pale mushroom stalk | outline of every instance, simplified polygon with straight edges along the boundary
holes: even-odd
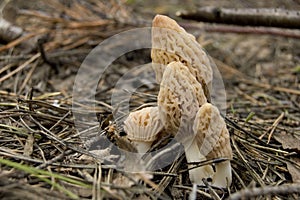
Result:
[[[204,103],[200,108],[196,115],[194,124],[193,129],[195,136],[196,145],[199,149],[200,154],[204,155],[207,160],[218,158],[225,158],[232,159],[232,152],[230,144],[229,132],[228,131],[224,120],[221,116],[217,108],[209,103]],[[215,171],[212,177],[212,185],[215,186],[224,188],[228,187],[231,183],[232,179],[230,160],[215,164]],[[202,175],[200,174],[197,176],[202,177]]]
[[[154,141],[132,141],[132,142],[134,146],[137,150],[138,153],[145,153],[150,149],[153,142]]]
[[[204,185],[202,179],[205,178],[212,178],[212,177],[214,173],[213,168],[209,165],[205,165],[203,166],[202,166],[189,170],[189,177],[191,182],[195,184],[202,185]],[[186,157],[188,163],[191,163],[205,161],[206,159],[206,157],[201,154],[196,141],[195,140],[190,144],[184,145],[185,149],[185,153]],[[188,166],[191,167],[195,165],[193,165]]]
[[[231,182],[232,182],[232,178],[231,165],[229,160],[227,160],[220,163],[217,163],[215,167],[216,172],[215,173],[213,177],[213,185],[219,187],[230,186]]]

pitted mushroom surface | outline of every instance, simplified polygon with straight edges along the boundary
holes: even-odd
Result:
[[[180,62],[171,62],[167,67],[164,73],[160,86],[160,90],[158,96],[158,102],[159,114],[162,121],[167,131],[170,131],[174,136],[179,128],[189,130],[191,130],[193,120],[198,110],[201,105],[207,102],[206,98],[201,85],[196,79],[189,71],[187,67]]]
[[[216,107],[209,103],[204,103],[206,104],[202,105],[196,115],[194,124],[193,129],[195,136],[195,141],[201,155],[205,156],[207,160],[218,158],[228,158],[228,160],[220,163],[216,163],[215,166],[216,171],[213,175],[212,179],[212,183],[214,186],[225,187],[231,184],[232,177],[231,176],[231,168],[230,161],[232,158],[232,150],[230,144],[230,140],[229,133],[226,127],[225,121],[221,116],[219,111]]]
[[[168,64],[173,61],[179,61],[183,63],[189,70],[197,80],[201,83],[206,95],[210,94],[207,90],[211,89],[212,74],[212,70],[209,59],[199,43],[196,40],[194,36],[188,33],[181,27],[176,23],[176,21],[166,16],[160,15],[156,15],[153,20],[152,27],[152,47],[151,56],[154,70],[156,74],[156,79],[159,84],[162,80],[162,77],[165,69]]]
[[[147,107],[140,110],[133,112],[132,111],[124,122],[124,130],[127,134],[127,138],[132,141],[134,145],[139,153],[143,153],[147,152],[150,148],[152,143],[156,138],[158,133],[163,130],[163,125],[161,119],[159,118],[158,107]]]

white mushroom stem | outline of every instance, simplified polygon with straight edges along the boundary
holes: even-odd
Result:
[[[152,142],[153,141],[149,142],[151,141],[134,141],[132,142],[135,147],[136,148],[138,153],[145,153],[151,148]]]
[[[216,171],[213,177],[213,178],[212,182],[214,186],[225,188],[231,185],[232,179],[231,165],[229,160],[219,163],[217,163],[215,167]]]
[[[212,166],[208,165],[203,165],[205,166],[202,166],[189,170],[189,176],[192,183],[200,185],[204,185],[202,179],[205,178],[211,178],[214,173]],[[194,140],[191,144],[187,145],[183,145],[185,146],[185,150],[186,158],[188,163],[199,162],[204,161],[206,160],[205,156],[204,156],[201,154],[196,141]],[[194,166],[195,165],[191,165],[190,167]]]

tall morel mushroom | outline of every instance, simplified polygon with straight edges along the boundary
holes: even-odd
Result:
[[[205,156],[207,160],[218,158],[226,158],[229,160],[215,164],[215,172],[212,177],[212,185],[220,187],[226,187],[230,185],[232,180],[231,170],[230,159],[232,159],[232,150],[230,144],[230,140],[229,133],[226,127],[225,121],[221,116],[219,111],[216,107],[209,103],[204,103],[206,104],[202,105],[196,115],[193,127],[193,132],[194,130],[196,144],[201,155]],[[201,169],[196,168],[196,169],[190,171],[190,176],[193,182],[201,185],[203,176],[202,176]],[[193,160],[193,162],[202,161],[203,157],[202,160]],[[191,153],[186,151],[186,155],[189,155]]]
[[[124,122],[124,130],[127,134],[127,138],[132,141],[133,144],[139,153],[146,153],[150,148],[152,144],[152,143],[156,138],[158,134],[162,131],[163,127],[162,121],[159,117],[158,107],[147,107],[140,110],[133,112],[131,112]]]
[[[162,121],[164,125],[166,130],[174,134],[178,132],[180,127],[182,130],[180,131],[191,131],[192,127],[192,123],[196,114],[198,110],[201,105],[207,102],[207,100],[203,92],[202,86],[196,79],[189,71],[187,67],[180,62],[171,62],[166,68],[164,72],[160,86],[160,90],[158,96],[158,102],[159,114]]]
[[[201,83],[205,93],[208,98],[209,91],[207,91],[211,88],[212,76],[212,70],[209,59],[205,52],[203,50],[201,46],[196,40],[194,36],[188,33],[181,27],[176,23],[176,21],[166,16],[160,15],[156,15],[153,20],[152,27],[152,49],[151,53],[152,63],[154,70],[156,74],[156,79],[158,83],[160,83],[165,69],[168,64],[173,61],[179,61],[183,63],[189,70],[196,79]]]

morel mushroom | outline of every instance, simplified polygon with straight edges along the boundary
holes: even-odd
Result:
[[[179,139],[182,143],[185,149],[186,156],[188,163],[204,161],[206,160],[206,155],[201,153],[199,146],[193,131],[194,121],[199,109],[201,110],[202,105],[207,103],[207,100],[203,92],[201,84],[196,79],[189,71],[187,67],[180,62],[171,62],[167,67],[163,75],[158,96],[158,104],[160,117],[162,120],[166,130],[174,135],[179,134]],[[212,166],[207,165],[189,170],[190,178],[193,183],[201,184],[203,178],[213,177],[214,173]]]
[[[195,134],[195,146],[190,148],[186,153],[187,158],[188,162],[197,162],[205,160],[203,157],[204,155],[207,160],[218,158],[228,158],[229,160],[219,163],[215,163],[215,172],[212,177],[212,185],[220,187],[226,187],[230,185],[232,180],[230,160],[232,157],[232,150],[230,144],[230,140],[229,133],[226,127],[226,125],[217,108],[209,103],[205,103],[207,104],[202,105],[196,115],[193,130]],[[190,175],[191,181],[198,184],[202,184],[202,180],[207,174],[207,172],[201,168],[197,168],[190,171]],[[189,156],[195,154],[195,148],[197,152],[197,147],[200,154],[199,159],[196,161],[195,156]],[[192,161],[189,157],[193,159]]]
[[[133,144],[139,153],[146,153],[150,148],[153,142],[156,138],[159,132],[163,130],[163,126],[162,122],[159,117],[158,107],[147,107],[140,110],[133,112],[132,111],[124,122],[124,130],[127,134],[127,138],[132,141]]]
[[[158,102],[159,114],[162,121],[165,127],[165,129],[174,135],[181,129],[180,131],[184,131],[192,133],[192,123],[196,114],[198,110],[201,105],[207,102],[207,100],[203,92],[202,86],[196,79],[189,71],[187,67],[180,62],[172,62],[167,66],[163,75],[158,96]]]
[[[159,84],[162,79],[163,74],[167,64],[173,61],[179,61],[183,63],[202,85],[207,98],[209,93],[208,91],[211,87],[212,75],[212,70],[209,59],[205,52],[203,50],[201,46],[196,40],[194,36],[188,33],[181,27],[176,23],[176,21],[166,16],[160,15],[156,15],[153,20],[152,27],[152,49],[151,53],[152,63],[154,70],[156,74],[156,79]]]

